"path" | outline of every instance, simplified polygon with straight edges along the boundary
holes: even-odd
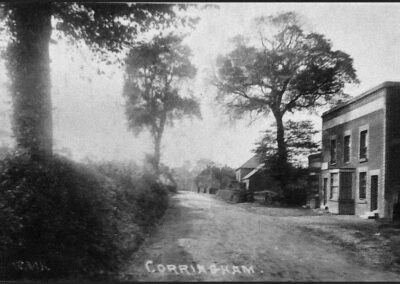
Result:
[[[167,211],[161,224],[135,255],[135,259],[126,267],[121,276],[121,280],[162,281],[301,281],[364,281],[369,280],[396,281],[400,279],[400,275],[393,272],[386,271],[378,266],[370,266],[362,260],[360,255],[347,251],[344,247],[322,239],[301,229],[298,220],[312,220],[309,218],[322,218],[327,216],[283,216],[271,214],[261,214],[255,210],[249,210],[238,204],[228,204],[209,195],[187,192],[180,192],[172,198],[172,205]]]

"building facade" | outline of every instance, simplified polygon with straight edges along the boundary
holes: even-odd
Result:
[[[322,155],[320,181],[320,201],[321,207],[338,214],[353,214],[366,217],[373,216],[387,218],[393,218],[393,210],[398,206],[400,187],[400,82],[386,82],[322,114]]]

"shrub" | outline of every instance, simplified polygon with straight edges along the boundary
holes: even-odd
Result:
[[[292,183],[287,186],[285,196],[285,201],[287,205],[294,206],[298,206],[303,205],[306,203],[307,199],[307,191],[306,187],[302,185],[297,185]]]
[[[173,193],[177,193],[177,186],[175,185],[165,185],[165,188],[169,191],[167,192]]]
[[[290,177],[287,186],[285,194],[285,200],[287,204],[293,206],[297,206],[304,205],[307,200],[308,176],[308,170],[304,168],[296,167],[292,167],[290,173]]]
[[[10,155],[0,162],[0,223],[4,226],[0,232],[0,278],[5,279],[67,278],[70,276],[97,279],[116,271],[120,264],[129,257],[143,239],[146,228],[153,224],[163,213],[167,206],[167,194],[163,187],[151,179],[143,177],[129,178],[126,168],[109,166],[114,172],[71,162],[63,158],[57,157],[45,164],[31,161],[23,155]]]
[[[144,174],[139,171],[136,165],[124,163],[114,163],[109,162],[105,163],[92,164],[92,166],[105,176],[113,181],[119,190],[117,194],[117,200],[123,210],[120,211],[127,213],[132,217],[132,221],[139,225],[145,230],[154,223],[158,219],[162,216],[168,205],[168,186],[158,183],[155,177],[149,174]]]

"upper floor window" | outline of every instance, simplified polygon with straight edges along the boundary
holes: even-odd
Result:
[[[367,159],[367,155],[368,145],[367,141],[368,135],[368,130],[364,130],[360,132],[360,149],[359,156],[360,160],[364,160]]]
[[[360,172],[359,175],[359,199],[365,199],[366,197],[367,179],[367,173],[365,172]]]
[[[335,164],[336,162],[337,146],[336,139],[331,139],[330,142],[330,162],[331,164]]]
[[[350,161],[350,135],[346,135],[345,137],[344,135],[344,144],[343,148],[344,146],[343,153],[343,159],[345,163]]]

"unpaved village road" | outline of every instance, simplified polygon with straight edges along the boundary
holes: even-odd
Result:
[[[296,212],[311,212],[311,210],[289,209],[292,213],[281,216],[280,209],[266,207],[248,208],[242,204],[229,204],[219,200],[214,196],[183,191],[173,196],[171,206],[166,213],[161,223],[152,236],[144,242],[141,249],[135,254],[135,258],[121,274],[120,280],[159,281],[332,281],[338,280],[345,281],[366,281],[370,280],[395,281],[400,280],[399,272],[386,270],[380,263],[367,262],[364,254],[348,250],[345,246],[328,240],[303,228],[326,222],[337,222],[346,223],[346,218],[337,220],[335,216],[321,216],[305,213],[297,214]],[[197,265],[204,266],[204,270],[197,270]],[[244,265],[248,270],[242,269]],[[145,266],[147,260],[149,265]]]

